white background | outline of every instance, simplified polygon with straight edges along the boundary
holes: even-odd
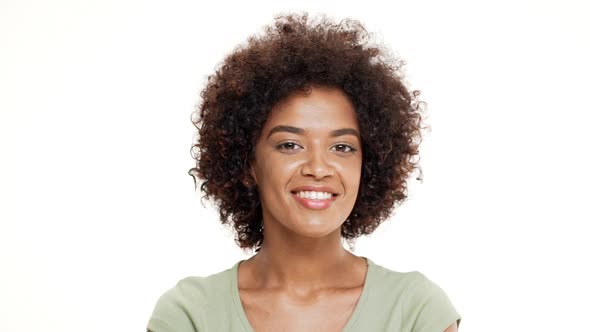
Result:
[[[234,243],[230,231],[220,227],[214,207],[203,208],[187,171],[194,165],[189,153],[194,130],[190,117],[206,78],[226,54],[282,11],[324,12],[338,20],[347,17],[358,19],[382,42],[407,61],[406,78],[428,104],[430,132],[426,133],[421,151],[424,182],[412,181],[409,200],[371,237],[358,240],[356,252],[388,268],[402,271],[419,270],[444,288],[463,317],[460,331],[587,331],[590,290],[588,212],[588,141],[590,57],[588,11],[583,1],[394,1],[382,2],[299,1],[286,4],[256,1],[229,2],[165,1],[44,1],[0,0],[0,331],[35,331],[143,331],[157,298],[184,276],[216,273],[247,257]]]

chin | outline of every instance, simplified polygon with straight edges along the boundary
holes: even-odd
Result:
[[[319,238],[327,236],[332,234],[336,232],[340,233],[340,228],[341,224],[335,224],[315,222],[308,222],[306,223],[298,223],[289,228],[294,232],[302,236],[313,238]]]

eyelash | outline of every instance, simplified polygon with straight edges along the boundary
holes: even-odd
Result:
[[[335,147],[339,147],[341,146],[349,149],[349,151],[342,151],[340,152],[349,153],[347,152],[353,153],[357,151],[356,149],[351,146],[347,144],[336,144]]]
[[[293,146],[297,146],[297,144],[292,142],[285,142],[278,145],[277,144],[277,149],[280,150],[294,150],[291,148],[286,148],[287,145]]]
[[[287,145],[296,146],[298,146],[299,145],[293,142],[286,142],[278,145],[277,144],[277,149],[280,150],[287,150],[291,151],[295,150],[293,149],[286,148]],[[340,151],[338,152],[349,153],[353,153],[357,151],[355,148],[347,144],[336,144],[335,147],[343,147],[348,148],[348,151]]]

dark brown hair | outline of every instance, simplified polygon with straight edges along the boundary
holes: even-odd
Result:
[[[189,171],[190,175],[201,180],[203,197],[214,201],[218,207],[222,224],[232,224],[236,234],[236,243],[243,249],[259,249],[263,242],[262,212],[258,195],[249,170],[249,163],[254,157],[254,146],[270,111],[277,102],[298,91],[307,91],[313,86],[327,86],[339,88],[349,97],[355,108],[360,127],[363,153],[361,181],[358,196],[353,210],[342,226],[340,235],[349,242],[361,235],[371,233],[393,212],[394,208],[407,198],[407,179],[414,170],[418,168],[418,148],[421,138],[423,102],[418,101],[419,91],[409,91],[403,82],[401,68],[404,62],[390,55],[385,47],[374,46],[370,41],[371,36],[359,21],[348,19],[336,23],[322,15],[313,21],[306,13],[276,16],[274,24],[266,26],[262,34],[251,36],[245,45],[241,45],[225,58],[214,74],[210,76],[201,94],[202,99],[193,122],[198,131],[198,140],[191,148],[197,165]]]

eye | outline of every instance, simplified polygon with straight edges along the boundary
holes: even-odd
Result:
[[[293,142],[285,142],[276,146],[277,150],[293,151],[298,149],[301,148],[299,145]]]
[[[338,144],[333,147],[333,148],[337,150],[339,152],[343,152],[347,153],[348,152],[353,152],[357,151],[356,149],[349,145],[345,144]]]

